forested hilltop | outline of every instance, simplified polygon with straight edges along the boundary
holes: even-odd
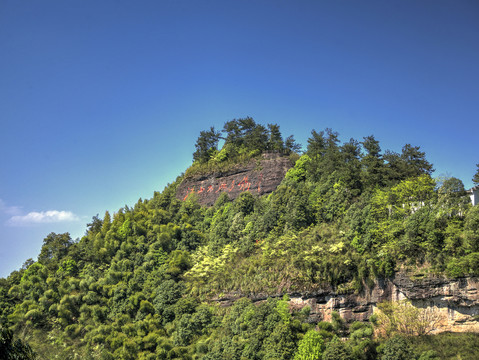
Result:
[[[231,359],[277,360],[354,359],[457,359],[478,359],[479,336],[475,334],[429,336],[422,312],[407,302],[378,304],[380,311],[367,321],[348,323],[335,311],[329,320],[312,321],[307,307],[295,310],[289,297],[317,292],[326,287],[337,294],[359,294],[380,280],[393,277],[399,270],[414,274],[459,278],[479,276],[479,206],[472,206],[461,180],[454,178],[432,179],[433,167],[419,147],[405,144],[400,153],[383,149],[373,135],[342,143],[334,130],[312,131],[303,154],[292,136],[284,138],[276,124],[264,126],[248,118],[228,121],[220,132],[212,128],[199,134],[191,167],[161,192],[155,192],[151,198],[92,219],[82,239],[72,240],[69,234],[50,234],[45,238],[37,261],[28,260],[21,269],[0,280],[0,355],[7,359],[194,359],[214,360]],[[289,158],[294,165],[273,193],[260,197],[248,188],[231,201],[223,190],[213,206],[200,206],[195,192],[182,199],[177,197],[177,189],[185,178],[212,172],[222,172],[261,157],[266,150]],[[219,306],[217,300],[233,292],[239,299],[228,306]],[[473,181],[479,185],[479,167]],[[28,343],[37,355],[30,353]]]

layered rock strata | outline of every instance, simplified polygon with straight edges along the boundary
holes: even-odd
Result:
[[[292,168],[292,164],[288,157],[282,156],[277,153],[265,153],[260,160],[253,160],[246,164],[224,173],[215,173],[204,175],[199,175],[184,179],[177,189],[177,198],[184,201],[192,193],[196,193],[199,203],[204,206],[212,206],[218,198],[223,192],[227,193],[230,199],[234,199],[242,193],[247,192],[259,196],[273,192],[282,181],[288,169]]]
[[[322,289],[313,293],[295,294],[290,294],[290,308],[298,310],[308,306],[310,310],[309,321],[313,322],[324,321],[331,321],[333,311],[337,311],[347,322],[367,320],[374,312],[378,303],[385,301],[397,301],[408,299],[413,306],[423,309],[427,309],[434,319],[434,333],[447,331],[456,332],[479,332],[479,277],[469,277],[454,279],[430,276],[414,280],[406,272],[398,272],[393,278],[378,280],[372,287],[364,289],[360,294],[338,294],[329,288]],[[234,293],[215,300],[226,306],[231,304],[243,294]],[[254,301],[261,301],[268,297],[264,294],[256,294],[248,296]]]

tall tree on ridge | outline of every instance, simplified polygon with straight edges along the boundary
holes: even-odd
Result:
[[[270,150],[275,150],[279,151],[283,150],[284,146],[283,140],[281,134],[279,125],[275,124],[269,124],[267,125],[269,134],[268,144],[267,148]]]
[[[371,136],[363,137],[364,141],[361,143],[366,151],[366,154],[362,158],[361,164],[362,166],[362,181],[365,188],[373,188],[376,186],[383,187],[384,166],[384,162],[381,153],[381,149],[378,141],[374,137],[373,135],[369,135]]]
[[[206,131],[201,131],[199,136],[195,145],[196,150],[193,155],[194,161],[204,162],[208,162],[212,154],[217,150],[217,146],[220,138],[220,132],[215,131],[214,127],[210,127],[210,130]]]
[[[474,184],[475,185],[479,185],[479,164],[476,164],[477,169],[475,174],[472,179],[472,180]]]
[[[408,177],[415,176],[419,176],[423,174],[431,175],[434,170],[433,165],[427,161],[425,157],[425,153],[421,151],[419,146],[411,146],[410,144],[406,144],[402,149],[401,157],[407,166],[406,168],[406,172],[408,175]]]

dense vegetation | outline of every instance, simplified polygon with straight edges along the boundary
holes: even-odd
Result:
[[[132,207],[126,206],[115,213],[93,218],[82,238],[74,241],[68,234],[49,234],[45,239],[37,261],[28,260],[21,269],[0,280],[0,324],[3,329],[11,329],[17,338],[30,344],[40,359],[295,359],[423,359],[448,358],[430,351],[427,338],[405,341],[399,328],[388,327],[382,336],[378,330],[384,322],[375,318],[368,323],[347,324],[334,312],[332,322],[309,323],[307,308],[297,312],[289,311],[287,294],[327,286],[340,293],[359,291],[377,278],[390,276],[400,268],[446,274],[450,276],[479,275],[479,207],[472,207],[460,179],[432,179],[433,168],[419,147],[406,144],[400,153],[382,150],[378,141],[372,136],[341,143],[336,132],[327,129],[319,132],[313,130],[306,149],[274,193],[265,197],[255,197],[247,191],[231,202],[224,193],[211,208],[199,207],[194,193],[182,202],[175,197],[181,177],[148,200],[140,200]],[[284,141],[276,124],[265,128],[249,118],[226,122],[221,151],[217,147],[222,134],[212,129],[199,135],[194,156],[193,173],[220,164],[253,157],[268,149],[292,154],[299,150],[291,136]],[[246,295],[258,293],[283,296],[256,303],[244,297],[225,309],[211,301],[229,292]],[[2,329],[7,346],[15,341]]]
[[[286,155],[295,154],[300,150],[301,146],[296,143],[292,135],[283,140],[280,130],[280,127],[276,124],[268,124],[266,127],[256,123],[252,118],[248,117],[243,119],[234,119],[225,123],[222,131],[216,131],[213,126],[209,130],[201,131],[199,136],[195,145],[196,150],[193,154],[194,163],[186,171],[185,176],[189,176],[201,173],[210,173],[216,171],[225,171],[239,164],[244,163],[253,158],[258,158],[264,151],[273,151],[280,152]],[[217,149],[220,140],[224,141],[221,149]]]

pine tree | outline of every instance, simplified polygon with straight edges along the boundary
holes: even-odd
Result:
[[[220,138],[220,132],[217,132],[212,126],[209,131],[201,131],[199,136],[195,145],[196,150],[192,157],[195,161],[204,162],[202,163],[208,162],[211,156],[217,149],[218,142]]]
[[[361,143],[366,151],[366,154],[362,158],[361,164],[362,166],[362,180],[366,188],[373,188],[377,186],[381,187],[384,183],[383,178],[385,170],[384,169],[384,162],[382,158],[380,145],[378,141],[372,136],[363,137],[364,141]]]
[[[277,124],[268,124],[269,134],[268,147],[269,148],[267,149],[280,151],[283,150],[284,146],[283,140],[281,135],[280,128]]]
[[[472,179],[473,182],[475,186],[479,185],[479,164],[476,164],[477,169],[475,174]]]

